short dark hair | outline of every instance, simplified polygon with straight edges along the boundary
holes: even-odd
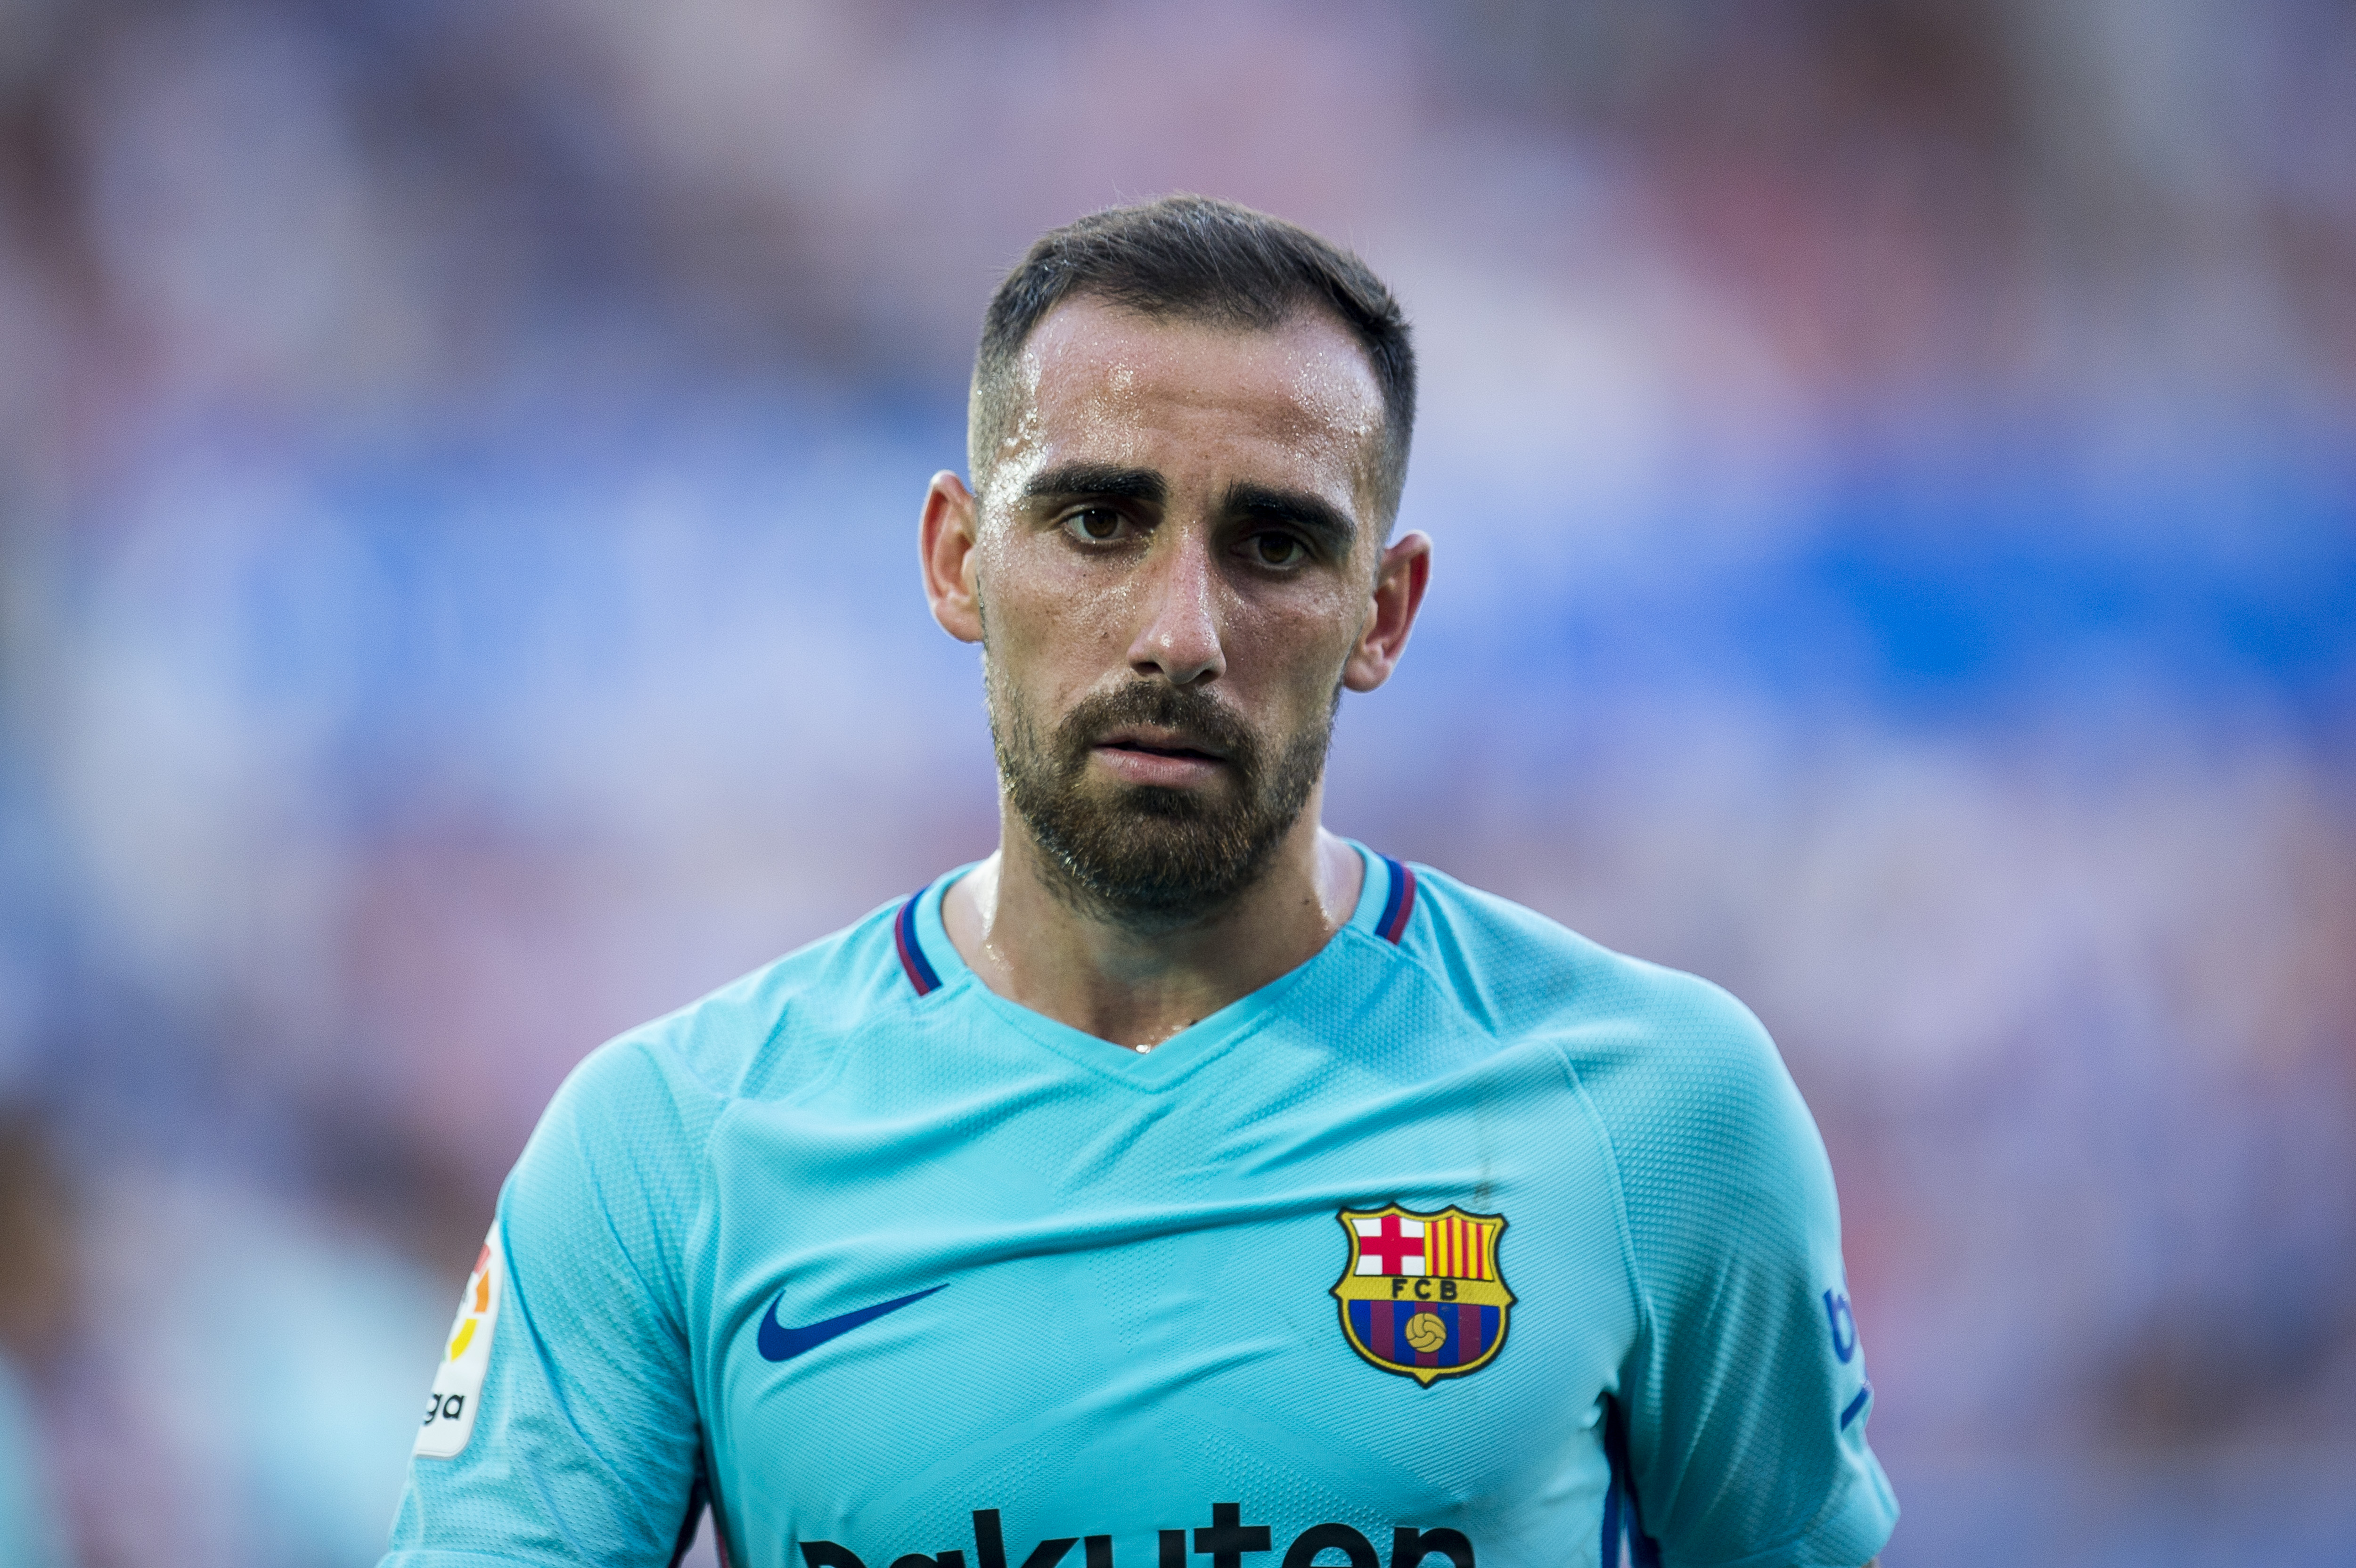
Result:
[[[1224,200],[1182,193],[1143,204],[1103,209],[1044,235],[1002,282],[986,311],[973,376],[969,424],[969,460],[976,490],[985,486],[997,447],[1016,413],[1016,368],[1023,343],[1048,312],[1070,298],[1093,297],[1151,317],[1171,317],[1257,330],[1272,330],[1304,310],[1323,309],[1351,331],[1367,357],[1385,404],[1385,432],[1373,475],[1387,522],[1397,516],[1415,413],[1415,367],[1407,318],[1390,292],[1358,257],[1288,221]]]

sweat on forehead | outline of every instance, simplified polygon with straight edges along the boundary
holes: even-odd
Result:
[[[1193,410],[1241,419],[1270,443],[1336,457],[1352,470],[1355,504],[1370,520],[1388,514],[1383,485],[1387,445],[1384,400],[1375,372],[1345,325],[1312,306],[1265,324],[1196,313],[1140,313],[1113,301],[1085,294],[1061,303],[1040,322],[993,389],[975,388],[970,434],[976,491],[988,502],[1045,462],[1069,462],[1076,452],[1110,460],[1150,422],[1166,431]]]

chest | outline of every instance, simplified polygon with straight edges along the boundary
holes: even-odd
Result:
[[[1359,1562],[1355,1542],[1390,1563],[1400,1529],[1456,1531],[1481,1563],[1562,1556],[1600,1505],[1605,1473],[1596,1433],[1598,1407],[1635,1331],[1610,1162],[1557,1064],[1534,1051],[1490,1053],[1408,1076],[1315,1069],[1199,1075],[1158,1094],[1024,1061],[972,1060],[970,1074],[844,1076],[792,1104],[744,1105],[715,1138],[712,1199],[696,1235],[695,1370],[717,1492],[747,1561],[851,1568],[795,1549],[814,1541],[871,1568],[912,1568],[910,1553],[948,1568],[1266,1568]]]

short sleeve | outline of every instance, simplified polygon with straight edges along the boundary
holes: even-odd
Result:
[[[1644,1328],[1623,1369],[1607,1436],[1639,1560],[1709,1568],[1858,1567],[1880,1551],[1897,1518],[1897,1504],[1865,1437],[1872,1394],[1844,1275],[1833,1174],[1815,1123],[1766,1033],[1746,1009],[1715,987],[1679,975],[1669,978],[1674,998],[1643,1067],[1612,1073],[1600,1096],[1619,1160]]]
[[[681,1302],[680,1238],[700,1201],[701,1150],[714,1108],[690,1079],[666,1068],[653,1044],[626,1039],[596,1051],[561,1087],[502,1190],[496,1222],[466,1289],[426,1405],[384,1568],[482,1568],[483,1563],[623,1565],[669,1563],[693,1506],[701,1442]]]

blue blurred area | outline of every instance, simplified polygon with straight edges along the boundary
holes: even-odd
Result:
[[[398,1489],[404,1376],[420,1391],[498,1181],[561,1075],[593,1045],[989,848],[996,813],[975,656],[931,625],[912,568],[924,481],[963,462],[962,388],[982,301],[1035,232],[1112,199],[1196,187],[1280,210],[1357,245],[1408,304],[1427,378],[1403,523],[1437,539],[1433,597],[1399,677],[1342,712],[1328,820],[1735,989],[1769,1022],[1823,1125],[1843,1190],[1851,1283],[1875,1375],[1874,1437],[1909,1510],[1888,1563],[2341,1562],[2355,1554],[2356,1223],[2356,17],[2323,0],[2051,8],[2028,0],[1070,7],[708,0],[684,6],[9,0],[0,10],[0,1099],[48,1129],[79,1261],[0,1290],[70,1307],[63,1337],[0,1329],[40,1421],[62,1527],[92,1564],[365,1563]]]

